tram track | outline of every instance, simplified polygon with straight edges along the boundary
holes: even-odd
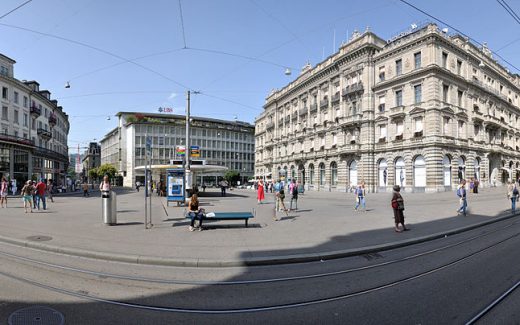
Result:
[[[173,306],[164,306],[153,304],[146,304],[115,299],[107,299],[100,296],[87,294],[83,292],[46,284],[42,282],[0,270],[0,275],[35,286],[63,294],[87,300],[121,306],[129,308],[156,311],[179,313],[204,314],[235,314],[261,312],[296,308],[338,301],[376,292],[410,282],[454,266],[519,236],[519,231],[505,238],[463,256],[437,266],[429,268],[423,271],[370,287],[313,299],[305,299],[300,301],[233,308],[188,308]],[[250,284],[259,283],[301,280],[348,273],[378,267],[409,260],[415,257],[458,246],[518,224],[515,222],[503,227],[486,233],[471,237],[462,241],[425,252],[399,259],[359,268],[326,273],[284,278],[241,281],[224,281],[214,282],[169,280],[163,279],[150,279],[142,277],[125,277],[114,275],[120,279],[135,281],[143,281],[154,280],[154,282],[173,284],[210,285]],[[100,276],[101,272],[88,271],[89,275]],[[74,268],[67,267],[66,270],[75,272]],[[103,276],[110,276],[110,273],[103,273]],[[50,264],[42,261],[42,265]]]
[[[245,285],[282,282],[304,280],[329,277],[377,268],[399,263],[451,249],[496,233],[509,228],[520,223],[520,221],[515,221],[505,226],[482,234],[476,235],[454,243],[412,255],[374,264],[346,269],[331,272],[327,272],[303,275],[286,277],[246,280],[214,281],[201,281],[174,279],[166,279],[136,276],[131,276],[106,272],[101,272],[63,265],[43,261],[30,258],[15,254],[0,251],[0,255],[9,258],[51,268],[85,274],[95,276],[102,278],[111,278],[132,281],[178,285],[222,286],[231,285]]]

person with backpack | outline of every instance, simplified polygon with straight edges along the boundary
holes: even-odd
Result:
[[[465,217],[467,214],[467,199],[466,195],[467,193],[465,187],[466,181],[462,180],[459,185],[456,193],[459,198],[460,206],[458,210],[457,211],[458,214],[462,213]]]
[[[400,186],[398,185],[394,185],[393,188],[393,193],[391,201],[391,206],[393,210],[394,213],[395,231],[396,232],[408,231],[410,229],[405,227],[404,220],[404,200],[401,195],[400,192]],[[402,231],[399,227],[399,224],[403,225],[402,226]]]
[[[290,191],[291,195],[290,206],[290,210],[293,210],[292,205],[293,205],[293,199],[295,202],[295,208],[294,210],[297,210],[298,192],[298,184],[295,179],[293,179],[289,186]]]
[[[366,204],[365,199],[366,195],[365,184],[366,183],[362,182],[358,186],[355,192],[356,198],[356,204],[354,210],[358,211],[360,204],[364,212],[365,210],[366,212]]]
[[[519,194],[520,194],[516,184],[517,183],[509,182],[508,186],[508,190],[507,195],[509,200],[510,198],[511,202],[511,208],[513,213],[515,213],[516,207],[516,201],[518,200]]]

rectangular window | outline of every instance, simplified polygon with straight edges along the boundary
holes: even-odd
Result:
[[[457,74],[460,75],[462,74],[462,61],[458,60],[457,61]]]
[[[415,132],[419,132],[423,131],[423,118],[421,117],[419,117],[414,119],[415,127]]]
[[[383,67],[379,67],[379,81],[381,82],[385,80],[385,66],[381,66]]]
[[[24,96],[23,99],[23,106],[27,108],[28,106],[28,97]]]
[[[6,87],[2,87],[2,98],[7,100],[8,98],[8,88]]]
[[[396,69],[396,76],[398,76],[402,74],[402,60],[400,59],[395,61]]]
[[[459,89],[458,94],[458,105],[459,107],[463,107],[463,91],[460,91]]]
[[[465,123],[463,121],[459,121],[458,124],[458,137],[461,138],[465,138],[465,131],[464,133]]]
[[[474,136],[477,137],[478,137],[480,130],[480,128],[478,124],[475,124],[474,127]]]
[[[416,104],[422,102],[422,85],[415,85],[414,88],[414,94],[415,102]]]
[[[18,110],[14,110],[14,122],[15,124],[19,124],[19,112]]]
[[[443,122],[443,134],[446,135],[450,135],[450,118],[448,117],[444,117]]]
[[[404,127],[403,121],[400,121],[396,123],[396,136],[401,136],[403,135],[403,131]]]
[[[386,125],[380,125],[379,128],[379,132],[380,138],[386,138],[387,136],[387,129]]]
[[[421,62],[422,64],[421,59],[422,59],[421,56],[421,52],[417,52],[419,53],[415,53],[414,55],[415,69],[419,69],[421,66]]]
[[[14,103],[18,104],[19,102],[19,93],[15,91],[14,94]]]
[[[442,52],[442,66],[443,68],[447,68],[448,53],[444,52]]]
[[[385,111],[385,96],[379,96],[379,101],[378,110],[380,113],[384,113]]]
[[[447,85],[443,85],[442,92],[443,101],[446,102],[448,102],[448,98],[449,86]]]
[[[24,127],[28,127],[28,114],[26,113],[24,113],[23,121],[23,125]]]
[[[2,120],[6,120],[7,122],[8,118],[8,108],[7,106],[3,106],[2,109]]]
[[[401,106],[403,105],[402,98],[402,90],[397,90],[395,93],[395,100],[396,106]]]

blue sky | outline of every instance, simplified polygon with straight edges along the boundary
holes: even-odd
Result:
[[[186,89],[197,90],[203,94],[192,96],[191,107],[193,115],[233,120],[235,116],[240,120],[253,123],[271,89],[282,87],[295,78],[304,64],[309,61],[313,66],[332,53],[356,29],[362,31],[368,26],[378,35],[387,39],[416,23],[432,20],[397,0],[349,1],[199,0],[181,0],[183,25],[178,0],[129,1],[125,0],[34,0],[0,20],[0,52],[17,61],[15,68],[15,78],[37,80],[43,89],[49,89],[70,116],[69,146],[73,149],[79,143],[83,146],[94,138],[101,139],[105,133],[116,126],[116,119],[106,120],[119,111],[157,112],[158,107],[172,107],[175,113],[184,114]],[[488,46],[520,69],[520,41],[508,44],[520,38],[520,25],[495,1],[408,1],[459,29],[480,42],[487,42]],[[0,16],[21,4],[26,0],[1,0]],[[520,1],[507,0],[510,6],[520,14]],[[29,30],[68,39],[74,42],[35,33]],[[225,55],[220,52],[258,59],[256,60]],[[291,77],[284,74],[285,67],[291,67]],[[69,90],[63,87],[68,80],[72,86]],[[81,46],[75,41],[98,49]],[[124,60],[132,59],[137,65]],[[510,67],[511,72],[520,72]]]

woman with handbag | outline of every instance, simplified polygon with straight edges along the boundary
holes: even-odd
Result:
[[[393,190],[393,194],[391,202],[391,205],[393,209],[394,214],[395,228],[395,232],[400,232],[410,230],[404,226],[404,201],[400,193],[400,186],[398,185],[394,185]],[[403,225],[402,226],[402,231],[399,227],[399,224]]]

